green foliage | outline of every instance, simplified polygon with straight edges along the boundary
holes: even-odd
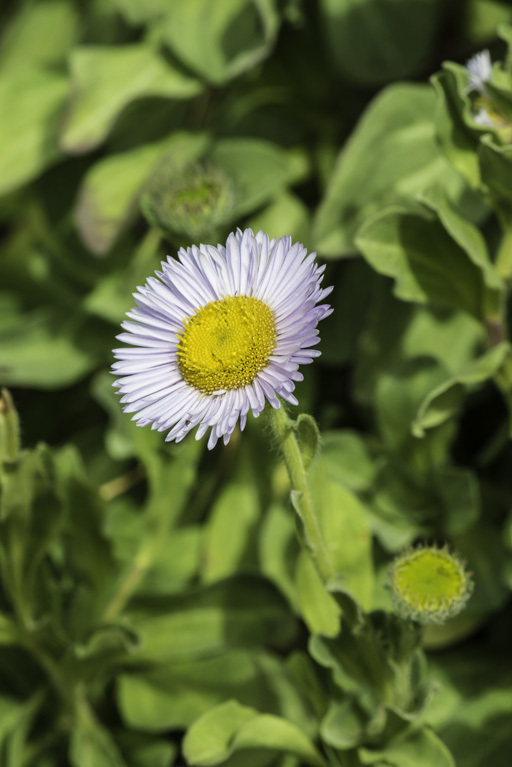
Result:
[[[436,144],[432,113],[435,106],[435,97],[432,90],[422,85],[399,84],[388,87],[372,102],[363,115],[357,130],[345,145],[336,163],[324,198],[319,206],[315,222],[315,236],[319,253],[332,258],[355,254],[354,236],[360,225],[373,214],[386,206],[401,203],[437,184],[441,184],[453,194],[458,196],[464,191],[461,180],[445,160]]]
[[[172,67],[145,44],[117,47],[90,46],[75,49],[70,59],[72,96],[64,116],[61,138],[62,149],[71,153],[82,153],[91,150],[106,138],[119,113],[134,100],[151,96],[156,96],[176,99],[193,97],[202,90],[199,84]]]
[[[0,9],[0,696],[0,766],[13,767],[164,767],[184,764],[235,767],[489,767],[509,767],[511,748],[510,590],[512,586],[512,379],[510,293],[512,271],[512,10],[506,0],[323,0],[317,4],[299,0],[10,0]],[[134,304],[132,293],[182,245],[223,242],[232,229],[248,227],[299,241],[325,261],[333,313],[321,329],[321,355],[295,389],[300,407],[284,417],[274,443],[266,414],[210,453],[192,435],[176,446],[123,414],[109,371],[121,321]],[[397,615],[386,583],[390,561],[410,544],[455,550],[465,561],[475,588],[462,613],[427,628]],[[465,59],[488,45],[494,65],[485,82],[472,84]]]
[[[350,78],[359,84],[373,86],[413,76],[420,71],[429,54],[435,38],[435,31],[440,15],[440,3],[436,0],[420,0],[411,4],[403,0],[355,0],[322,0],[322,21],[325,26],[326,36],[334,62],[342,76]]]
[[[242,706],[235,701],[229,701],[203,715],[189,730],[184,742],[184,755],[189,763],[195,765],[211,765],[221,763],[238,751],[248,752],[250,759],[252,751],[268,750],[273,751],[284,751],[295,755],[314,767],[323,767],[326,763],[311,742],[297,726],[281,718],[268,714],[260,714],[253,709]],[[259,759],[255,763],[261,763]]]

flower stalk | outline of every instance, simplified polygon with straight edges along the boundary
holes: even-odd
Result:
[[[270,422],[274,436],[278,445],[288,473],[292,490],[291,497],[293,506],[301,522],[303,533],[300,537],[301,543],[307,550],[324,584],[334,575],[314,505],[308,478],[308,474],[300,447],[295,428],[295,424],[288,416],[283,405],[277,409],[268,408]]]

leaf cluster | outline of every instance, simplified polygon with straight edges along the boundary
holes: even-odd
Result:
[[[0,383],[10,389],[0,397],[0,766],[11,767],[166,767],[183,764],[258,767],[433,767],[509,765],[510,751],[512,533],[510,283],[512,276],[512,12],[505,0],[319,0],[8,0],[0,10]],[[133,304],[132,293],[179,246],[223,240],[237,225],[299,240],[326,261],[334,311],[321,328],[322,355],[296,389],[303,413],[294,423],[334,578],[324,587],[307,553],[299,545],[288,481],[261,418],[210,454],[192,438],[172,447],[152,430],[136,428],[122,412],[108,373],[120,323]],[[390,560],[406,546],[421,541],[449,546],[465,559],[476,587],[464,613],[425,630],[396,616],[385,583]],[[484,94],[469,91],[465,59],[487,44],[496,63]],[[174,222],[162,219],[172,183]],[[483,97],[491,123],[478,122]]]

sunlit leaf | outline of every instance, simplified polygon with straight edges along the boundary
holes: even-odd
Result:
[[[186,99],[197,95],[201,90],[200,84],[171,65],[149,47],[141,43],[116,47],[90,46],[74,49],[71,59],[72,97],[67,109],[61,132],[60,145],[65,152],[83,153],[97,146],[108,134],[120,112],[133,100],[150,96],[158,96],[177,99]]]

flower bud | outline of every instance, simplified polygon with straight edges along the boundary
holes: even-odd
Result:
[[[210,164],[193,164],[177,170],[172,163],[164,164],[160,170],[151,178],[141,199],[142,210],[151,225],[161,229],[172,239],[192,241],[199,239],[209,240],[214,239],[218,230],[230,220],[235,201],[234,186],[232,180],[221,168]]]
[[[463,561],[455,554],[450,553],[447,547],[440,549],[434,546],[428,547],[411,548],[394,560],[389,571],[389,585],[395,607],[398,612],[421,623],[443,623],[447,618],[457,614],[462,610],[472,592],[473,585],[470,575],[465,570]]]

